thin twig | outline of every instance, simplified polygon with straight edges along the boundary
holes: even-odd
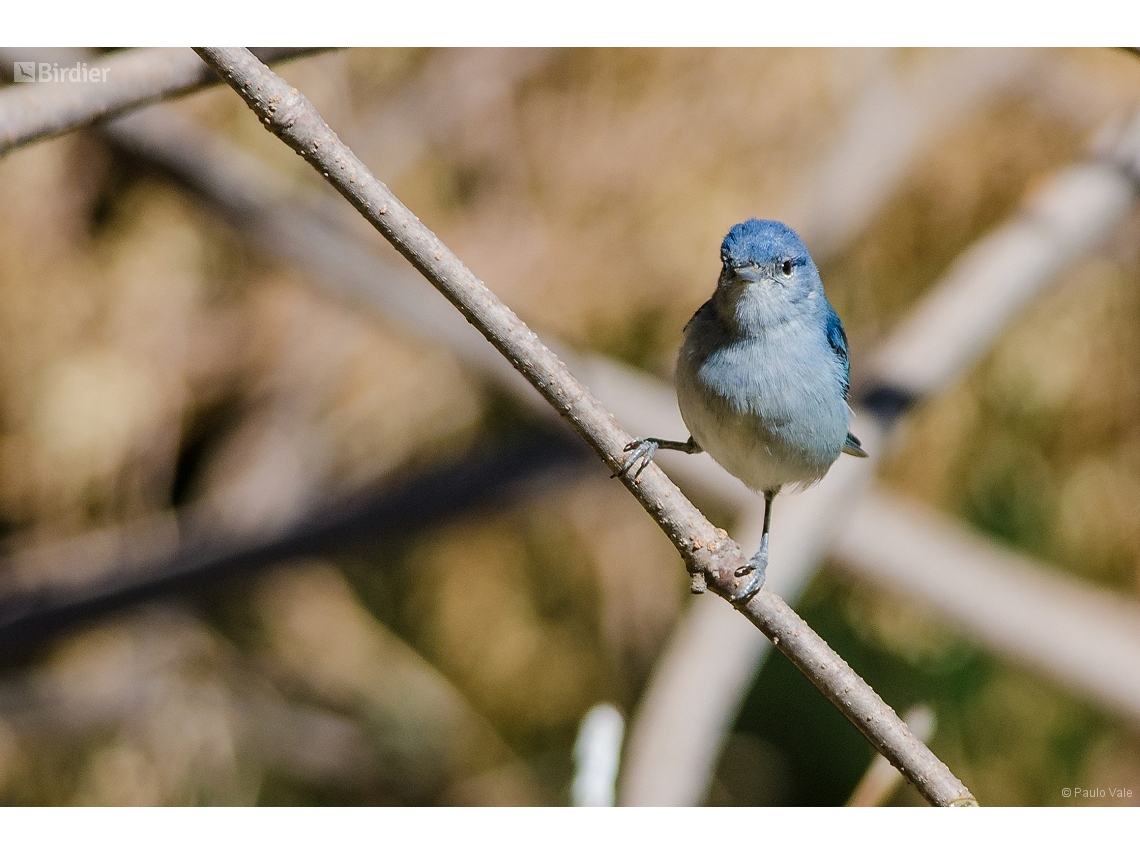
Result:
[[[266,126],[318,170],[373,225],[474,324],[574,427],[614,472],[619,471],[630,436],[536,335],[461,262],[339,139],[308,100],[244,49],[200,48],[195,50],[238,92]],[[778,596],[764,590],[737,607],[799,667],[932,804],[974,803],[971,793],[929,749],[913,735],[892,709]],[[704,576],[714,591],[728,599],[736,588],[734,572],[747,558],[726,533],[712,526],[656,465],[651,465],[638,477],[624,476],[622,480],[668,536],[694,575]]]
[[[892,796],[903,782],[897,770],[890,765],[881,754],[875,757],[847,803],[848,807],[871,807],[884,805]],[[905,716],[906,723],[917,736],[925,741],[932,737],[936,723],[935,713],[928,707],[920,705],[908,711]]]
[[[156,48],[126,51],[88,60],[76,59],[74,82],[65,76],[58,82],[14,85],[0,92],[0,156],[31,142],[60,135],[76,128],[220,82],[213,71],[191,52],[183,48]],[[257,50],[264,62],[276,62],[315,52],[313,48],[266,48]],[[23,52],[9,50],[12,56],[26,56],[35,74],[39,71],[34,49]],[[92,79],[93,69],[99,73]]]

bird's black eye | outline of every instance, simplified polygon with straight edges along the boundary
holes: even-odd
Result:
[[[787,259],[783,261],[781,268],[782,271],[785,276],[790,276],[792,272],[793,268],[793,264],[791,260]]]

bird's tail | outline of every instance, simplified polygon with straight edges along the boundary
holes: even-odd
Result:
[[[869,457],[868,453],[863,449],[858,438],[848,432],[842,452],[856,457],[863,458]]]

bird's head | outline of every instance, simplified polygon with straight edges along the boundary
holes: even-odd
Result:
[[[789,227],[778,221],[750,219],[731,227],[721,246],[722,269],[714,299],[721,314],[746,329],[759,328],[784,321],[814,304],[822,293],[822,286],[817,269],[800,237]]]

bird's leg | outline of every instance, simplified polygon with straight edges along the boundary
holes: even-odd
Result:
[[[746,600],[760,590],[766,578],[766,569],[768,560],[769,533],[772,504],[778,490],[764,490],[765,509],[762,536],[759,549],[753,557],[745,564],[735,571],[736,577],[751,576],[742,588],[731,596],[730,600],[734,603]]]
[[[684,442],[652,438],[639,438],[625,446],[624,450],[632,453],[626,460],[622,467],[613,477],[624,476],[636,466],[635,478],[639,477],[658,449],[681,451],[690,454],[701,453],[703,450],[692,436]]]

